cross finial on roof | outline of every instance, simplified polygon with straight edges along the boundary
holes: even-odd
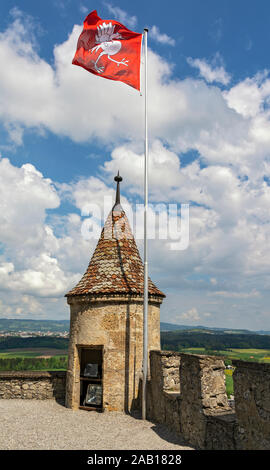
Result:
[[[122,177],[119,174],[119,169],[118,172],[117,176],[114,177],[114,180],[117,182],[116,197],[114,208],[115,211],[118,205],[120,206],[120,182],[122,181]]]

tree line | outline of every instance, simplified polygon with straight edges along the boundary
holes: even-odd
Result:
[[[196,332],[197,333],[177,331],[168,331],[164,332],[161,332],[161,348],[165,350],[179,351],[184,348],[202,347],[210,351],[213,350],[224,350],[232,348],[247,349],[270,349],[270,336],[266,335],[248,334],[250,335],[242,334],[211,334]]]
[[[13,336],[6,337],[0,337],[0,350],[22,348],[45,348],[64,349],[68,349],[69,338],[53,337],[49,336],[35,337],[31,337],[25,338]]]
[[[67,370],[67,356],[53,356],[49,358],[31,358],[27,357],[23,358],[24,357],[12,358],[0,358],[0,371],[12,371],[31,370],[35,371],[48,370],[57,370],[62,369]]]

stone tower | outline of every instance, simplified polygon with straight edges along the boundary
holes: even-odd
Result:
[[[120,203],[120,193],[119,184],[122,179],[118,172],[117,181],[116,201],[106,221],[99,240],[88,267],[80,282],[66,295],[70,310],[70,334],[66,394],[66,406],[73,409],[86,408],[85,399],[88,384],[99,384],[100,408],[115,411],[129,411],[137,406],[138,391],[142,368],[143,350],[143,264],[126,215]],[[149,350],[160,349],[160,305],[165,296],[149,278],[149,287],[148,338]],[[92,368],[92,378],[84,376],[85,366]]]

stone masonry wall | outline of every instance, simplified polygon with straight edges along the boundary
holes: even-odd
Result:
[[[235,407],[238,423],[236,441],[238,449],[249,450],[270,450],[270,364],[261,364],[234,360],[233,364],[236,368],[233,376],[234,380],[234,385]]]
[[[66,372],[56,371],[47,372],[45,371],[0,371],[0,399],[11,399],[15,398],[24,399],[39,399],[41,400],[54,398],[58,400],[65,400],[65,392]]]
[[[151,376],[148,386],[148,418],[156,422],[163,423],[178,433],[198,449],[234,449],[235,412],[229,407],[225,384],[224,363],[220,358],[209,356],[202,356],[163,351],[150,351],[150,368]]]
[[[147,413],[148,417],[159,423],[164,423],[173,430],[180,432],[179,415],[179,411],[180,383],[179,379],[180,353],[167,351],[150,351],[150,378],[147,389]]]
[[[180,427],[183,437],[197,448],[202,449],[210,446],[207,442],[208,418],[233,413],[229,406],[226,392],[224,371],[225,367],[224,363],[219,357],[195,355],[181,354],[180,373],[181,402],[180,413]]]
[[[225,382],[224,363],[221,358],[212,356],[191,355],[165,351],[151,351],[150,356],[150,370],[151,374],[148,386],[148,419],[165,424],[180,434],[186,441],[197,449],[236,450],[270,450],[270,364],[263,364],[236,360],[232,363],[236,368],[233,375],[234,384],[235,410],[230,407],[227,399]]]
[[[70,307],[70,331],[66,394],[66,406],[76,410],[80,405],[80,367],[79,346],[103,346],[103,407],[108,411],[130,411],[137,407],[142,366],[143,352],[143,297],[117,296],[99,299],[95,299],[88,296],[84,298],[72,298],[68,300]],[[148,318],[148,344],[149,350],[160,348],[160,299],[151,299],[149,303]]]

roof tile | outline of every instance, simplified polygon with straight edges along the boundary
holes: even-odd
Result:
[[[136,293],[143,296],[144,286],[144,267],[134,238],[126,215],[122,207],[118,204],[117,211],[112,209],[106,221],[99,240],[88,267],[82,278],[76,286],[66,294],[67,297],[72,296],[92,294],[121,294]],[[148,285],[149,295],[164,297],[166,295],[162,293],[149,278]]]

